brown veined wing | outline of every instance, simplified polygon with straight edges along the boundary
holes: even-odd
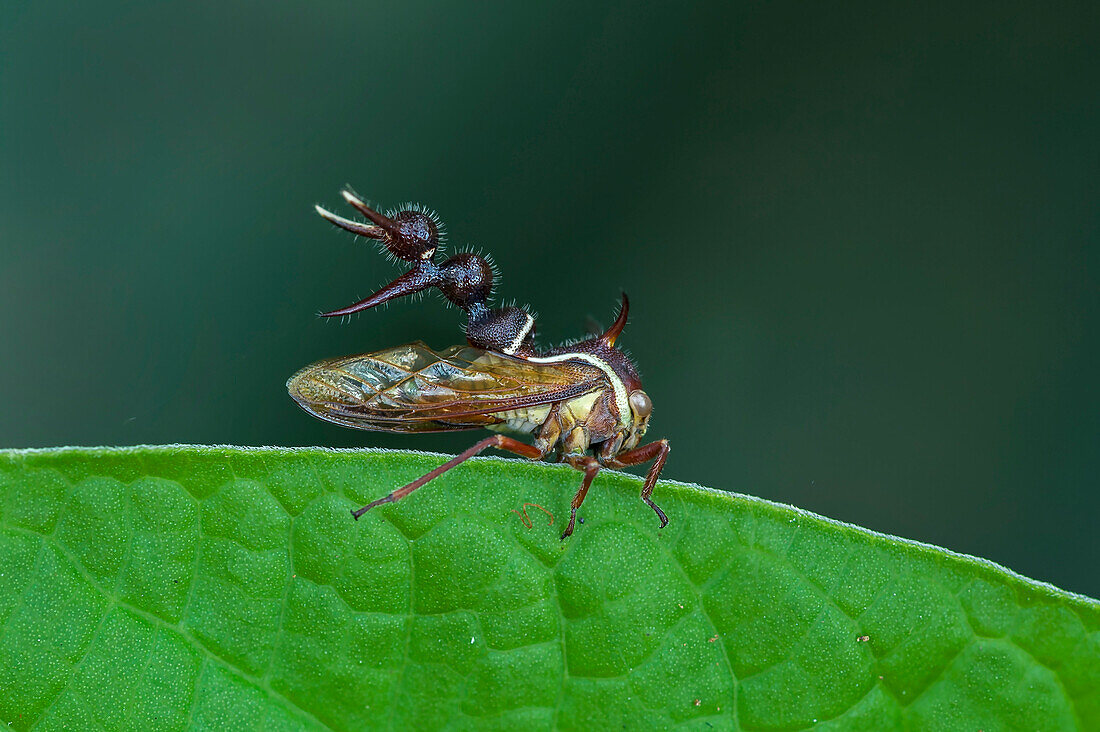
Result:
[[[501,413],[578,397],[604,385],[606,378],[598,368],[578,363],[538,364],[468,346],[453,346],[437,353],[420,341],[373,353],[319,361],[294,374],[286,384],[291,397],[307,412],[319,418],[352,428],[397,432],[453,431],[491,426],[505,421]]]

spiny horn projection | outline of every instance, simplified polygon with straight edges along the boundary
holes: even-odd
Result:
[[[346,202],[370,220],[370,224],[350,220],[330,212],[320,206],[315,206],[317,213],[334,225],[356,234],[380,241],[393,256],[410,263],[433,260],[439,247],[439,224],[430,212],[414,209],[405,209],[398,211],[391,217],[381,214],[370,207],[350,190],[346,189],[341,192]]]
[[[388,285],[382,288],[367,298],[345,308],[322,313],[322,317],[329,317],[349,315],[377,306],[390,300],[422,291],[432,286],[438,286],[441,281],[438,268],[430,263],[425,263],[400,276]]]
[[[627,324],[629,307],[629,301],[626,293],[623,291],[620,309],[617,318],[608,329],[599,337],[609,346],[613,346],[617,339],[621,334]]]
[[[496,276],[492,263],[485,255],[461,251],[440,264],[435,263],[442,225],[433,213],[414,205],[407,206],[390,215],[379,214],[348,188],[340,192],[347,203],[368,219],[369,223],[346,219],[317,206],[317,212],[330,223],[345,230],[380,241],[393,256],[412,264],[411,269],[365,299],[346,307],[322,313],[322,317],[337,317],[361,312],[394,299],[436,287],[451,302],[467,314],[467,340],[471,345],[513,355],[533,350],[534,317],[522,309],[513,307],[491,309],[489,305]],[[610,332],[611,343],[619,331]]]
[[[346,202],[355,208],[361,213],[378,226],[395,235],[399,233],[395,222],[371,208],[355,194],[349,189],[345,188],[340,192]]]
[[[319,205],[315,205],[316,212],[325,219],[334,225],[355,234],[378,240],[383,240],[386,234],[385,230],[378,226],[370,225],[350,220],[328,211]]]

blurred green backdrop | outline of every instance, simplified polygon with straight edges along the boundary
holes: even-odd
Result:
[[[365,445],[456,451],[473,435],[398,437],[348,431],[309,419],[285,396],[283,380],[307,361],[423,339],[438,347],[460,340],[460,315],[433,298],[366,314],[346,324],[318,320],[316,311],[350,304],[398,272],[371,248],[329,227],[311,212],[316,201],[344,213],[337,191],[346,182],[382,207],[413,199],[436,208],[449,226],[451,244],[483,247],[505,273],[498,293],[535,307],[543,344],[580,334],[588,314],[607,323],[621,288],[633,295],[632,322],[622,342],[636,357],[657,408],[651,434],[673,441],[666,476],[784,501],[855,523],[986,557],[1072,590],[1100,595],[1098,539],[1100,448],[1097,282],[1100,176],[1100,25],[1095,3],[924,5],[776,3],[386,3],[309,2],[7,3],[0,24],[0,376],[0,446],[190,443]]]

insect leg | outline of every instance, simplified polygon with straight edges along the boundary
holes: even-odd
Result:
[[[438,476],[490,447],[508,451],[533,460],[539,459],[543,454],[541,450],[509,437],[499,434],[481,440],[460,454],[412,482],[356,510],[350,511],[357,521],[366,512],[379,505],[398,501]]]
[[[590,486],[602,466],[595,458],[587,457],[569,459],[568,462],[575,468],[584,472],[582,482],[571,503],[571,513],[568,525],[561,538],[563,541],[573,533],[577,511],[584,501]]]
[[[640,464],[654,458],[653,463],[646,477],[641,493],[641,498],[660,518],[660,528],[664,528],[668,523],[668,519],[664,513],[650,498],[655,485],[662,470],[670,448],[667,440],[664,439],[624,452],[605,462],[609,467],[616,468]]]

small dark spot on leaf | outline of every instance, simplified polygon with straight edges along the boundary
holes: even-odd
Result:
[[[867,642],[871,639],[869,635],[862,635],[857,638],[858,643],[859,642]]]

